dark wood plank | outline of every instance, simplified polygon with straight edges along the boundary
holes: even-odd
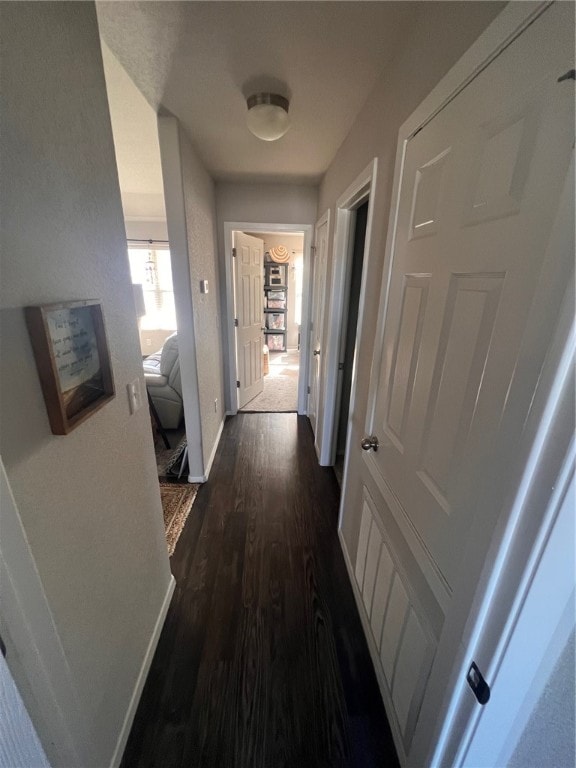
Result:
[[[171,562],[177,585],[125,752],[121,767],[270,768],[397,767],[397,759],[337,537],[339,489],[332,470],[318,466],[308,419],[291,414],[240,414],[227,421],[209,480],[200,490]]]

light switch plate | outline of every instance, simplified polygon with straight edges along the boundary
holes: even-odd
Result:
[[[130,413],[133,414],[141,408],[142,404],[142,396],[141,391],[140,378],[137,378],[130,382],[127,386],[128,397],[129,401]]]

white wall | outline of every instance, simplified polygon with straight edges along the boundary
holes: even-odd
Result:
[[[3,70],[11,74],[3,80],[2,165],[4,182],[1,186],[3,219],[1,307],[2,353],[0,360],[0,451],[77,693],[80,717],[91,735],[91,746],[80,739],[76,746],[84,767],[110,764],[155,624],[171,582],[149,418],[146,407],[130,416],[125,385],[142,373],[119,192],[94,4],[86,3],[2,3]],[[117,397],[66,437],[51,433],[23,315],[23,306],[94,297],[102,300]],[[48,734],[38,730],[46,751],[53,754]]]
[[[197,366],[205,469],[214,450],[224,418],[223,361],[221,334],[220,303],[220,282],[217,251],[215,193],[214,184],[182,129],[180,140],[188,237],[192,296],[196,337]],[[200,280],[208,280],[208,294],[201,293]]]
[[[224,278],[228,263],[224,240],[224,222],[234,222],[313,225],[317,218],[318,187],[298,185],[260,184],[246,184],[226,182],[221,182],[216,185],[217,231],[220,270],[223,280],[221,303],[222,307],[226,306]],[[222,338],[225,350],[230,342],[228,333],[232,330],[232,318],[223,317],[223,327]],[[230,376],[228,355],[224,357],[224,378],[227,382]],[[226,408],[231,410],[231,403],[227,401]]]
[[[157,115],[105,42],[101,38],[101,44],[107,92],[127,239],[168,241],[158,134]],[[169,329],[148,329],[140,331],[140,347],[143,357],[159,350],[167,337],[176,331],[176,327]]]
[[[147,219],[144,217],[125,217],[126,239],[168,241],[168,231],[165,219]]]
[[[331,164],[320,186],[318,211],[322,213],[331,208],[331,222],[335,222],[335,202],[375,156],[378,158],[372,243],[371,273],[367,275],[362,342],[356,355],[356,400],[352,414],[351,445],[359,446],[365,423],[370,369],[379,310],[379,301],[398,132],[399,128],[442,77],[469,47],[502,8],[504,4],[485,2],[426,3],[415,30],[400,54],[378,83]],[[360,521],[360,510],[348,509],[341,526],[353,563]],[[357,451],[351,451],[351,477],[359,478],[363,467]],[[330,236],[327,285],[332,279],[331,259],[334,235],[333,226]],[[359,498],[350,486],[350,498]],[[321,399],[320,412],[324,408]]]
[[[220,308],[220,283],[216,239],[216,216],[214,183],[199,159],[188,137],[174,117],[159,117],[160,139],[169,237],[171,246],[174,285],[177,315],[183,391],[190,458],[190,476],[201,480],[206,475],[218,441],[224,418],[224,395]],[[200,284],[204,280],[208,280],[208,293],[201,293]],[[199,446],[200,455],[193,449]]]
[[[314,224],[316,219],[318,194],[318,187],[299,185],[262,184],[248,184],[225,182],[219,182],[216,186],[216,195],[218,222],[218,237],[221,242],[224,221],[299,224]]]
[[[158,137],[156,112],[149,103],[103,40],[101,44],[109,107],[118,169],[121,196],[125,219],[132,217],[155,219],[166,219]],[[97,13],[102,9],[99,5]]]

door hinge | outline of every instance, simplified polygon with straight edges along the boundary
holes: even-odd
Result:
[[[308,395],[311,394],[311,389],[309,385],[307,388],[307,393]]]
[[[240,381],[237,380],[236,383],[237,388],[240,388]]]
[[[475,662],[472,662],[467,672],[466,677],[468,683],[478,701],[481,705],[485,705],[490,700],[490,688]]]
[[[232,256],[235,257],[236,257],[237,253],[236,255],[236,249],[234,246],[232,249]]]
[[[238,327],[238,320],[236,317],[234,321],[234,326],[237,327]]]

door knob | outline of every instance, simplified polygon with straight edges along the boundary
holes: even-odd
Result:
[[[320,354],[320,350],[314,350],[313,355],[315,356],[319,356]]]
[[[374,435],[368,437],[364,437],[361,442],[361,446],[362,450],[366,451],[370,451],[372,448],[376,452],[378,449],[379,443],[378,438]]]

